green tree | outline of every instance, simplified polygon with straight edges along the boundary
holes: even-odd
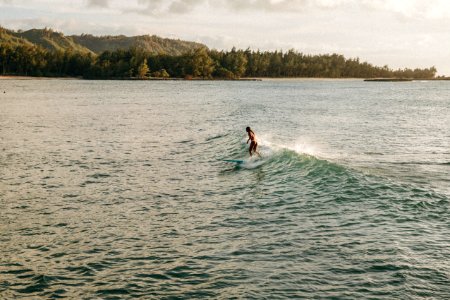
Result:
[[[199,48],[194,51],[192,55],[192,66],[193,74],[191,74],[195,77],[207,78],[211,78],[211,76],[215,68],[214,63],[210,56],[208,54],[206,49],[204,48]]]
[[[148,77],[150,70],[147,64],[147,59],[143,59],[145,60],[140,64],[138,68],[138,72],[137,77],[141,79],[143,79],[148,78]]]
[[[153,72],[152,75],[153,77],[162,78],[170,78],[170,74],[164,69],[161,69],[161,70]]]
[[[276,52],[272,53],[270,60],[269,71],[270,72],[272,77],[280,77],[281,75],[283,64],[282,56],[283,56],[282,52],[274,51]]]
[[[244,51],[240,50],[236,50],[234,46],[231,51],[223,55],[223,58],[221,63],[222,67],[232,72],[236,78],[239,78],[245,74],[247,65],[247,58]]]

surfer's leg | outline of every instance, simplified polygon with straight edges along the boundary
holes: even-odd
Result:
[[[256,153],[260,158],[261,156],[260,154],[257,150],[257,146],[258,146],[257,142],[255,142],[254,147],[254,153]]]
[[[255,146],[255,142],[252,141],[250,144],[249,149],[250,156],[252,156],[252,152],[254,151]]]

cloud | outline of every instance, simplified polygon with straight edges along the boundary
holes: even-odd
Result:
[[[9,19],[5,20],[8,25],[7,28],[17,30],[21,29],[22,30],[26,30],[34,28],[42,28],[46,27],[51,28],[57,31],[61,31],[63,32],[67,30],[67,28],[73,27],[77,25],[74,20],[56,20],[51,18],[45,17],[38,17],[36,18],[23,18]]]
[[[227,1],[222,1],[226,6],[234,10],[240,11],[243,10],[247,10],[271,12],[303,12],[310,9],[331,9],[336,8],[355,2],[354,0],[249,0],[245,1],[237,0],[229,0]]]
[[[172,2],[168,9],[169,11],[170,12],[179,14],[186,13],[187,13],[193,10],[196,6],[200,5],[204,1],[192,0],[180,0]]]
[[[207,4],[208,0],[137,0],[137,6],[130,8],[125,8],[123,12],[129,12],[155,16],[161,15],[174,14],[185,14],[189,13],[199,6],[202,5]]]
[[[383,11],[393,13],[407,19],[439,19],[448,17],[450,9],[450,2],[443,0],[363,0],[361,3],[366,9],[378,11]]]
[[[287,5],[292,6],[293,2],[297,2],[298,1],[286,0],[276,1],[264,0],[244,1],[234,0],[230,0],[225,3],[227,7],[237,11],[248,10],[254,10],[271,11],[278,10],[281,8],[285,9]]]
[[[50,6],[54,9],[65,10],[69,7],[81,13],[86,13],[86,7],[90,9],[103,8],[109,8],[111,12],[134,13],[156,17],[160,16],[189,14],[197,10],[208,14],[227,13],[263,13],[267,14],[292,13],[310,13],[324,11],[338,11],[343,12],[356,9],[361,13],[368,13],[375,12],[386,13],[406,19],[442,19],[450,17],[450,1],[446,0],[131,0],[127,1],[115,0],[85,0],[66,3],[61,0],[0,0],[0,4],[9,5],[15,7],[22,7],[26,9]]]
[[[88,4],[87,2],[88,7],[95,7],[108,8],[109,6],[109,0],[88,0]]]
[[[277,13],[284,12],[299,13],[316,10],[347,10],[350,8],[357,8],[364,12],[388,12],[406,18],[417,18],[432,19],[449,17],[450,11],[450,2],[445,0],[137,0],[134,5],[130,3],[123,11],[155,16],[161,16],[169,14],[187,14],[201,7],[206,8],[213,12],[222,9],[231,12],[254,12]],[[104,5],[113,0],[89,0],[91,6],[96,5],[97,6]]]
[[[214,2],[218,2],[227,7],[238,11],[243,10],[260,10],[268,12],[302,12],[310,10],[338,10],[350,8],[358,8],[365,12],[377,11],[388,12],[396,14],[406,18],[443,18],[449,16],[450,6],[450,2],[446,0],[222,0],[217,1],[211,0],[210,3]]]
[[[183,14],[188,13],[202,6],[213,10],[220,9],[237,12],[242,11],[264,11],[269,12],[292,11],[302,11],[307,8],[316,7],[320,7],[324,8],[333,7],[343,2],[348,2],[353,0],[337,0],[333,1],[329,0],[168,0],[164,1],[160,0],[138,0],[138,4],[140,7],[132,10],[133,12],[137,12],[143,14],[149,13],[153,15],[162,14]]]
[[[128,12],[132,12],[155,15],[162,14],[183,14],[188,13],[200,7],[206,7],[212,10],[223,9],[233,12],[301,12],[311,9],[332,9],[342,7],[349,4],[359,3],[359,1],[353,0],[168,0],[164,1],[160,0],[137,0],[137,6],[131,9],[127,9]]]

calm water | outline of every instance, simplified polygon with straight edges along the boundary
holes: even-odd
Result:
[[[385,299],[449,299],[450,293],[450,82],[369,83],[355,80],[335,81],[294,80],[253,82],[154,82],[55,80],[1,80],[0,88],[0,298],[165,299],[219,298],[272,299],[282,298]],[[259,140],[263,160],[248,160],[245,139],[245,126],[252,126]],[[247,159],[241,167],[226,163],[222,159]]]

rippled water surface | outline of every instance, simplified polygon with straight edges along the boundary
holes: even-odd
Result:
[[[249,82],[163,82],[48,80],[1,80],[0,88],[0,298],[72,298],[91,299],[228,298],[439,299],[450,299],[450,82],[369,83],[357,80],[296,80]],[[251,126],[257,134],[263,159],[248,159],[245,126]],[[222,159],[244,159],[245,163],[237,166]]]

